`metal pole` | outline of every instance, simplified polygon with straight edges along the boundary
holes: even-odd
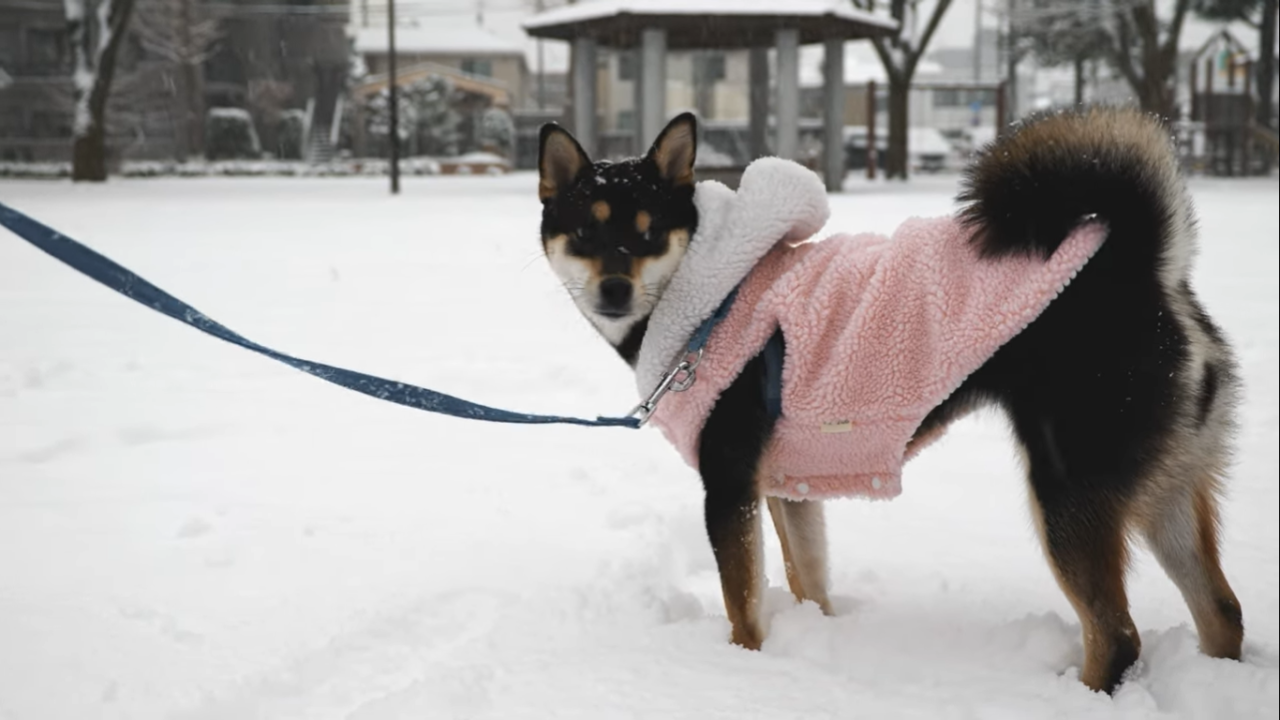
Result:
[[[870,79],[867,84],[866,97],[867,107],[866,111],[867,117],[867,153],[866,164],[867,178],[873,181],[876,177],[877,151],[876,146],[877,97],[876,81]]]
[[[399,127],[396,52],[396,29],[395,0],[388,0],[388,76],[389,84],[390,168],[391,194],[398,194],[400,190],[399,163],[399,140],[398,133]]]
[[[974,24],[973,57],[972,61],[973,69],[973,83],[978,84],[981,80],[981,29],[982,7],[982,0],[974,0],[975,9]]]
[[[539,110],[545,109],[545,61],[544,44],[543,40],[540,36],[536,41],[537,57],[537,105]],[[536,12],[540,14],[544,9],[544,0],[536,0],[535,5]]]

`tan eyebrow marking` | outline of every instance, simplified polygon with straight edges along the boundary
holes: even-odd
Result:
[[[597,221],[604,222],[608,220],[611,214],[611,209],[608,203],[602,200],[598,200],[592,204],[591,209],[593,215]]]

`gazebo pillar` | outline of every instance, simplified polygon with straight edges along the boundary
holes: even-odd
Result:
[[[642,114],[644,105],[643,88],[643,53],[639,46],[622,50],[629,55],[633,67],[632,86],[632,112],[633,155],[640,156],[645,155],[653,139],[646,136]]]
[[[798,156],[799,142],[799,31],[795,29],[778,29],[776,33],[777,65],[776,140],[775,147],[776,155],[785,159],[794,159]]]
[[[839,192],[842,188],[846,166],[844,154],[843,130],[844,124],[844,40],[839,38],[830,38],[825,41],[824,64],[824,131],[823,148],[824,160],[823,167],[825,184],[828,192]]]
[[[752,160],[768,154],[767,134],[769,101],[769,82],[768,51],[766,47],[753,47],[749,52],[749,126],[748,149]]]
[[[596,111],[596,42],[594,38],[580,35],[573,40],[573,132],[585,152],[590,156],[596,153],[597,124]]]
[[[666,31],[659,28],[645,28],[641,34],[640,60],[641,102],[638,106],[642,140],[641,152],[647,150],[648,144],[653,142],[661,131],[667,118],[665,102],[666,98],[666,62],[667,40]]]

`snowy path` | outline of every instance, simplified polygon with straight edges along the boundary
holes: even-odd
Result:
[[[103,290],[0,231],[0,720],[111,718],[315,719],[722,718],[1276,718],[1280,713],[1280,551],[1277,534],[1280,216],[1276,181],[1193,183],[1203,227],[1196,288],[1239,348],[1247,384],[1239,458],[1231,483],[1224,565],[1245,609],[1247,659],[1241,665],[1199,656],[1188,611],[1148,554],[1138,552],[1131,583],[1133,613],[1144,640],[1142,666],[1114,699],[1089,693],[1074,680],[1082,655],[1075,618],[1041,558],[1006,429],[994,416],[967,420],[907,469],[904,496],[891,503],[838,502],[829,507],[836,619],[792,603],[782,588],[781,553],[769,540],[771,634],[761,654],[729,646],[713,561],[701,527],[701,485],[654,431],[493,426],[443,418],[371,401],[201,335]],[[115,181],[104,187],[0,182],[0,198],[107,253],[248,337],[306,357],[399,378],[511,409],[584,415],[621,412],[632,404],[630,373],[577,315],[539,256],[533,177],[410,179],[398,200],[370,180]],[[953,180],[925,179],[906,188],[862,187],[835,199],[834,228],[889,231],[907,215],[948,212]]]

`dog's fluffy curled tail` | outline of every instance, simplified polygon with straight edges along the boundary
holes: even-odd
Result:
[[[962,221],[975,229],[974,239],[985,257],[1032,253],[1049,256],[1084,217],[1095,216],[1108,223],[1111,233],[1102,253],[1118,265],[1156,267],[1166,287],[1185,279],[1193,249],[1194,220],[1170,137],[1156,119],[1137,110],[1103,107],[1045,115],[1022,123],[1003,138],[988,146],[967,170],[958,200],[967,204],[961,212]]]

